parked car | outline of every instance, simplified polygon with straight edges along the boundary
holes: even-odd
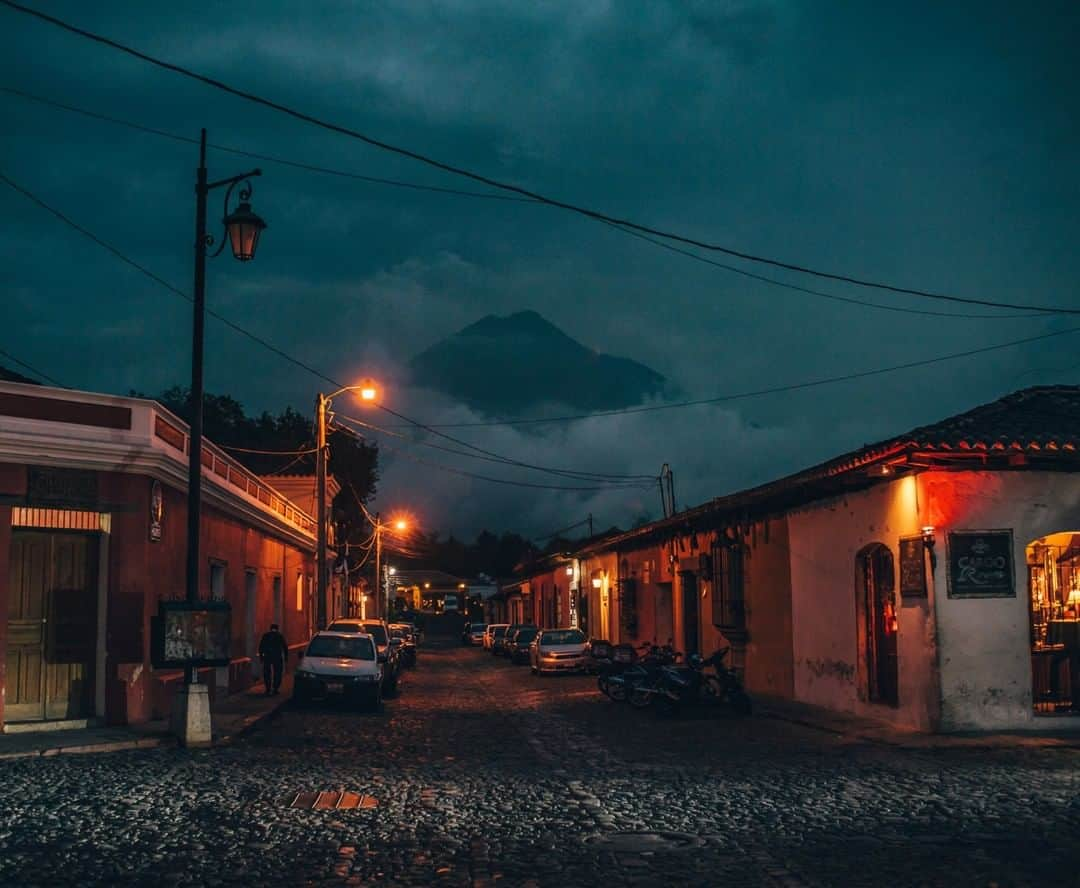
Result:
[[[375,642],[371,635],[341,632],[325,631],[314,635],[302,655],[295,672],[293,699],[302,705],[313,700],[335,697],[373,709],[381,707],[383,670],[378,660]]]
[[[472,622],[465,622],[462,629],[461,640],[463,645],[467,645],[470,644]]]
[[[401,640],[399,651],[402,666],[406,668],[415,667],[417,662],[417,646],[410,624],[393,623],[389,627],[392,643],[395,638]]]
[[[501,629],[504,633],[506,628],[508,628],[508,624],[488,624],[485,631],[483,646],[486,650],[493,650],[495,632]]]
[[[533,624],[520,623],[522,624],[510,624],[507,628],[499,644],[493,646],[493,654],[508,655],[509,652],[507,647],[508,643],[512,642],[518,631]]]
[[[396,644],[391,644],[391,638],[387,624],[380,620],[339,619],[332,622],[327,631],[371,635],[376,645],[378,661],[383,666],[382,685],[383,696],[391,697],[397,694],[402,665],[399,653],[400,641]]]
[[[506,654],[514,664],[524,664],[529,662],[530,645],[541,631],[534,626],[524,626],[515,633],[512,640],[504,643],[504,649]]]
[[[510,627],[506,624],[495,626],[491,639],[490,649],[492,654],[497,656],[501,654],[503,642],[506,634]]]
[[[532,674],[562,671],[577,671],[585,669],[587,658],[587,642],[585,636],[579,629],[571,628],[547,629],[540,631],[530,645],[529,660]]]
[[[471,623],[468,638],[470,644],[476,646],[483,645],[486,632],[486,624],[480,623]]]

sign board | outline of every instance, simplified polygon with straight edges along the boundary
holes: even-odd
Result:
[[[901,537],[899,545],[900,561],[900,592],[903,599],[927,596],[927,589],[925,565],[925,545],[922,536]]]
[[[95,472],[76,469],[33,466],[29,466],[27,472],[26,506],[73,508],[95,510],[98,504],[97,476]]]
[[[161,601],[152,628],[152,661],[155,668],[179,668],[189,666],[227,666],[230,662],[231,607],[226,601]]]
[[[948,598],[1015,597],[1015,575],[1013,563],[1013,538],[1011,529],[949,532],[948,537]]]

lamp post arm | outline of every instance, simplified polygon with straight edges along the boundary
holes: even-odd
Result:
[[[261,169],[256,168],[254,170],[223,179],[208,183],[204,187],[207,192],[221,187],[228,186],[233,187],[238,183],[246,179],[261,176]]]

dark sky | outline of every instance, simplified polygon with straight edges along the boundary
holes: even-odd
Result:
[[[1076,3],[831,4],[754,2],[328,2],[300,4],[262,1],[221,4],[38,3],[47,12],[273,99],[504,180],[640,221],[789,261],[969,297],[1076,308],[1080,278],[1078,8]],[[638,359],[675,380],[689,397],[704,397],[915,360],[1070,327],[1071,318],[941,318],[873,310],[770,287],[673,254],[557,209],[402,190],[266,164],[252,202],[269,223],[257,261],[243,266],[223,257],[209,266],[209,305],[335,378],[384,377],[394,409],[429,422],[468,420],[468,411],[393,384],[404,359],[485,314],[534,309],[591,348]],[[460,437],[517,459],[610,472],[653,472],[671,462],[682,506],[755,483],[1026,386],[1078,380],[1079,334],[923,369],[723,406],[604,419],[526,433],[509,428],[461,430]],[[73,388],[155,392],[189,377],[189,304],[132,271],[7,188],[0,187],[0,346]],[[80,117],[1,92],[0,169],[184,291],[190,290],[195,147]],[[212,142],[370,175],[459,188],[477,186],[264,110],[0,7],[0,85],[194,137],[204,125]],[[408,506],[430,526],[470,533],[484,524],[538,534],[594,512],[601,526],[659,509],[656,495],[547,493],[467,481],[387,455],[379,507]],[[238,397],[251,410],[308,407],[323,383],[210,319],[206,387]],[[1004,314],[867,291],[756,267],[759,272],[837,294],[933,311]],[[417,449],[426,457],[472,471],[543,483],[553,479]],[[210,177],[239,173],[252,162],[214,150]]]

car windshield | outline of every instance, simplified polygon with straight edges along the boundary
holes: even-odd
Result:
[[[364,627],[360,622],[350,621],[333,621],[328,628],[328,631],[335,632],[363,634],[368,634]]]
[[[536,630],[520,630],[517,634],[515,638],[516,643],[520,644],[524,642],[530,642],[537,637],[538,631]]]
[[[470,630],[473,634],[477,634],[482,633],[486,630],[486,626],[483,624],[477,624],[472,626]]]
[[[561,645],[580,644],[585,642],[583,633],[575,629],[562,630],[548,631],[544,632],[541,642],[544,645]]]
[[[310,657],[320,657],[356,660],[375,660],[375,651],[370,638],[327,635],[317,635],[311,641],[305,654]]]
[[[507,631],[507,627],[496,627],[493,631],[493,636],[500,638],[504,636]]]
[[[374,639],[377,645],[382,646],[388,644],[388,639],[385,627],[379,623],[363,624],[363,631],[371,635]]]

